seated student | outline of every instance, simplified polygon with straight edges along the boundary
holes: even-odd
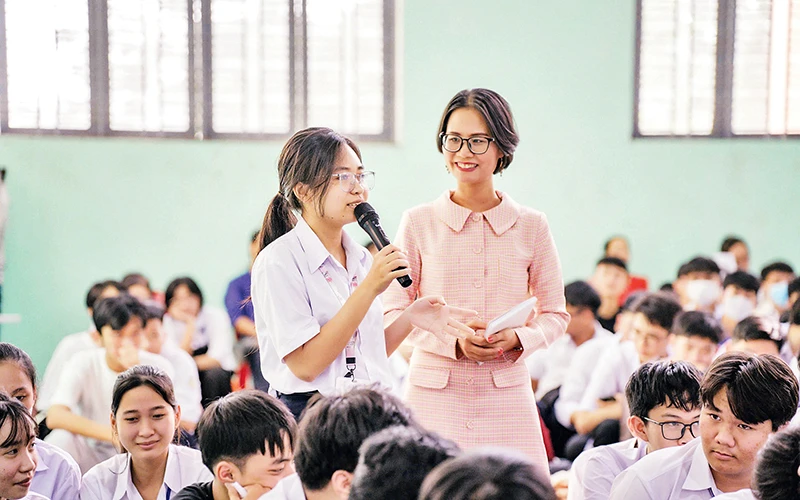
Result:
[[[757,304],[757,295],[760,284],[758,278],[748,273],[741,271],[737,271],[726,276],[723,282],[723,294],[719,312],[721,323],[726,339],[731,337],[734,328],[739,321],[753,314]]]
[[[614,236],[605,242],[604,249],[604,257],[613,257],[618,258],[628,265],[630,260],[630,246],[627,239],[622,236]],[[625,301],[630,294],[639,291],[647,291],[648,287],[648,281],[646,277],[630,275],[629,283],[626,289],[620,297],[620,305]]]
[[[458,455],[460,451],[459,447],[453,442],[417,427],[397,426],[383,430],[367,439],[361,447],[358,464],[354,472],[348,500],[372,500],[376,499],[417,500],[420,487],[427,474],[439,464]]]
[[[436,467],[425,479],[420,490],[419,500],[556,500],[556,495],[545,471],[539,470],[528,458],[510,449],[478,449],[444,462]]]
[[[197,367],[192,358],[189,354],[167,339],[162,324],[165,309],[157,303],[150,301],[144,305],[147,313],[144,331],[144,336],[147,351],[161,356],[171,363],[174,369],[175,377],[173,381],[177,401],[181,408],[180,427],[190,437],[189,442],[193,444],[193,436],[196,425],[203,411],[201,402],[202,398]]]
[[[607,343],[614,341],[612,333],[602,328],[596,318],[596,314],[601,302],[599,295],[589,284],[583,281],[576,281],[565,286],[566,308],[571,317],[566,329],[567,335],[561,336],[546,349],[537,350],[525,360],[536,392],[540,414],[546,426],[549,430],[555,454],[562,457],[565,443],[575,432],[569,425],[565,426],[557,421],[557,411],[563,411],[562,396],[566,405],[574,407],[578,405],[595,365]]]
[[[764,267],[761,272],[761,286],[759,292],[759,304],[755,311],[754,315],[779,320],[781,314],[787,310],[789,306],[789,283],[797,278],[792,267],[788,264],[784,262],[774,262]]]
[[[578,408],[570,417],[572,425],[581,437],[575,435],[568,446],[567,457],[574,460],[590,437],[596,446],[618,442],[620,435],[620,422],[623,412],[623,394],[629,377],[638,367],[647,362],[666,358],[670,332],[676,316],[681,310],[680,305],[673,297],[662,292],[645,295],[632,307],[635,314],[633,322],[633,341],[612,344],[602,353]]]
[[[317,396],[311,399],[300,422],[294,459],[297,473],[283,479],[263,500],[343,500],[348,498],[353,476],[358,460],[360,447],[367,438],[384,429],[395,426],[417,426],[409,410],[399,399],[380,388],[375,386],[353,389],[342,395],[330,396]]]
[[[146,313],[143,305],[136,299],[126,294],[100,300],[94,307],[94,321],[105,348],[77,353],[67,364],[58,386],[52,397],[51,406],[47,416],[47,426],[54,430],[46,437],[46,441],[63,449],[74,458],[84,473],[93,466],[117,454],[112,444],[112,430],[108,418],[114,384],[118,374],[138,364],[154,365],[173,375],[173,367],[165,358],[140,350],[142,334]]]
[[[123,278],[121,282],[126,292],[144,303],[148,301],[154,300],[154,293],[147,278],[143,274],[137,273],[129,273]]]
[[[702,372],[708,368],[716,355],[722,332],[719,322],[715,319],[710,314],[698,311],[686,311],[679,314],[676,318],[672,330],[672,334],[670,338],[671,358],[677,361],[688,361]]]
[[[60,340],[53,353],[48,363],[42,380],[37,403],[38,410],[45,413],[50,406],[50,400],[64,374],[64,367],[79,351],[90,350],[102,347],[102,342],[95,326],[91,319],[93,315],[93,307],[98,300],[119,295],[125,289],[121,283],[111,280],[107,280],[93,284],[86,295],[85,303],[91,324],[88,330],[68,335]]]
[[[640,299],[649,293],[645,291],[637,291],[632,293],[628,296],[619,310],[613,331],[618,338],[618,342],[620,342],[632,339],[632,326],[635,315],[633,311],[633,307]]]
[[[682,447],[661,450],[646,456],[619,475],[613,484],[610,498],[614,500],[636,500],[709,499],[722,493],[733,492],[750,487],[757,454],[771,434],[783,428],[797,411],[799,388],[797,379],[786,364],[776,356],[741,353],[726,353],[715,360],[701,382],[702,409],[700,419],[700,438]]]
[[[584,451],[575,461],[571,469],[568,493],[568,500],[606,500],[609,496],[612,484],[617,475],[647,454],[660,449],[684,445],[699,435],[700,397],[701,372],[685,361],[670,362],[663,361],[644,364],[631,376],[626,387],[626,396],[630,413],[627,424],[633,438],[625,441]]]
[[[597,319],[605,330],[613,331],[617,315],[620,309],[621,298],[629,283],[629,277],[626,264],[618,258],[612,257],[604,257],[597,262],[594,274],[588,281],[601,297],[601,304],[597,313]]]
[[[678,295],[682,307],[686,310],[698,310],[710,313],[714,313],[722,291],[721,285],[722,281],[719,266],[711,259],[699,256],[680,266],[677,278],[673,284],[674,290]]]
[[[754,498],[761,500],[800,500],[800,428],[792,427],[777,433],[767,442],[759,456],[754,474],[753,487]]]
[[[49,500],[48,498],[30,491],[38,461],[37,454],[35,450],[36,424],[32,415],[18,400],[12,399],[4,393],[0,391],[0,471],[0,498],[11,500]]]
[[[225,303],[226,309],[237,338],[236,348],[248,363],[252,375],[254,387],[265,392],[269,390],[269,384],[264,378],[260,365],[260,353],[257,340],[253,305],[250,299],[251,293],[251,268],[258,254],[260,243],[258,239],[259,231],[256,231],[253,235],[249,246],[250,260],[248,271],[237,277],[229,283],[225,296]]]
[[[42,495],[52,500],[73,500],[78,497],[81,480],[81,471],[71,456],[59,448],[36,438],[35,446],[39,459],[33,481],[30,487],[31,491]],[[30,357],[22,350],[11,344],[3,342],[0,345],[0,391],[19,401],[33,416],[37,393],[35,384],[36,372]]]
[[[751,316],[736,324],[728,351],[753,353],[757,355],[764,354],[771,354],[782,358],[788,364],[792,360],[787,360],[780,356],[784,342],[784,338],[779,324],[773,320]]]
[[[200,451],[173,444],[179,432],[181,410],[176,402],[172,382],[163,370],[147,365],[138,365],[124,372],[117,378],[113,391],[110,417],[114,435],[124,453],[116,455],[90,469],[83,478],[80,493],[81,500],[135,500],[148,499],[169,500],[171,496],[190,484],[213,479],[212,474],[204,467]]]
[[[185,487],[172,500],[225,500],[256,499],[274,487],[280,480],[294,472],[293,455],[295,444],[296,424],[292,415],[283,403],[261,391],[255,390],[243,390],[228,395],[211,403],[204,412],[197,426],[197,431],[203,462],[213,474],[213,481],[200,483]],[[237,488],[242,488],[247,492],[244,496],[238,493]]]
[[[734,257],[737,267],[739,271],[748,272],[749,268],[749,250],[747,244],[740,238],[734,236],[730,236],[725,238],[720,248],[721,252],[726,252],[731,253]]]
[[[231,391],[230,379],[236,363],[233,353],[233,337],[228,319],[220,309],[204,305],[203,295],[195,281],[187,277],[173,279],[168,286],[165,293],[167,312],[163,320],[163,325],[168,337],[184,350],[193,356],[198,369],[204,407],[216,399],[227,394]]]

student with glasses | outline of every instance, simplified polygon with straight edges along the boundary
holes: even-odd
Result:
[[[537,349],[544,348],[564,333],[569,318],[565,307],[564,288],[558,255],[544,214],[516,203],[509,194],[495,190],[493,177],[509,168],[519,141],[509,104],[495,91],[474,88],[456,93],[444,110],[437,135],[437,147],[444,157],[445,167],[455,180],[455,186],[430,203],[413,208],[404,214],[395,243],[407,253],[413,284],[406,289],[391,284],[386,294],[386,321],[391,322],[420,295],[442,295],[448,303],[478,311],[478,318],[466,323],[476,331],[462,339],[439,337],[419,328],[413,331],[407,341],[415,348],[410,363],[407,400],[423,426],[457,442],[464,449],[490,444],[515,448],[526,453],[545,471],[547,462],[535,401],[524,359]],[[536,315],[516,328],[508,328],[485,338],[486,322],[533,296],[537,297]]]
[[[374,174],[363,167],[360,150],[353,141],[327,128],[309,128],[296,133],[285,145],[278,161],[279,191],[268,207],[259,238],[260,252],[253,265],[251,290],[263,375],[298,420],[311,395],[333,395],[364,383],[378,382],[391,387],[392,376],[388,358],[411,330],[413,324],[426,325],[444,336],[470,328],[449,319],[450,309],[440,297],[425,297],[413,303],[384,328],[381,302],[378,297],[395,278],[408,274],[406,255],[396,246],[388,245],[373,257],[343,230],[345,225],[355,222],[354,207],[367,200],[374,183]]]
[[[629,379],[625,391],[630,413],[627,423],[633,438],[619,443],[593,448],[583,452],[574,462],[570,474],[568,500],[607,500],[615,477],[650,452],[671,447],[684,445],[699,436],[700,396],[700,384],[702,376],[697,368],[685,361],[647,363],[638,368]]]

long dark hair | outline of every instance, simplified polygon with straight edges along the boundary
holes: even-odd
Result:
[[[292,210],[302,210],[302,205],[293,189],[299,184],[305,184],[316,200],[318,210],[322,214],[322,201],[331,181],[336,162],[344,146],[349,146],[361,160],[360,150],[352,140],[324,127],[311,127],[295,133],[284,146],[278,161],[279,192],[271,201],[266,211],[258,238],[261,250],[273,241],[290,231],[297,222]]]

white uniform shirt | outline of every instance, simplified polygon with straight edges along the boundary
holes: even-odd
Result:
[[[74,459],[66,452],[55,446],[36,438],[35,447],[39,459],[31,486],[30,491],[40,494],[52,500],[73,500],[78,497],[81,481],[81,471]]]
[[[83,479],[80,495],[80,500],[141,500],[142,498],[132,481],[130,455],[126,453],[117,455],[95,466],[86,473]],[[213,476],[203,463],[200,451],[186,447],[174,445],[169,445],[169,450],[163,484],[158,494],[158,500],[167,500],[176,496],[179,491],[185,487],[198,482],[205,482],[213,480]]]
[[[192,356],[166,338],[161,350],[160,355],[169,361],[174,368],[175,376],[173,380],[176,399],[181,408],[181,418],[189,422],[197,423],[203,411],[201,390],[197,366]]]
[[[259,500],[306,500],[305,493],[299,476],[295,473],[284,478],[270,491],[260,497]]]
[[[683,446],[663,449],[650,453],[621,473],[613,483],[610,500],[707,500],[721,494],[714,481],[702,447],[701,439],[695,439]]]
[[[347,270],[336,261],[305,221],[299,217],[296,227],[266,247],[257,257],[252,268],[252,297],[261,357],[261,365],[265,378],[275,390],[284,393],[295,393],[317,391],[327,396],[336,392],[336,380],[347,373],[344,350],[313,382],[305,382],[294,375],[285,363],[284,358],[318,334],[320,330],[342,307],[341,299],[349,297],[351,282],[362,283],[370,268],[372,260],[369,252],[343,231],[342,241],[346,254]],[[381,383],[391,388],[393,379],[386,351],[381,300],[377,298],[372,304],[360,324],[355,349],[357,369],[355,378]],[[327,282],[326,273],[331,280]]]
[[[226,312],[222,309],[209,306],[203,306],[195,321],[195,331],[192,338],[191,346],[193,350],[208,347],[207,355],[218,361],[225,370],[234,371],[238,366],[233,352],[234,336],[230,320]],[[169,340],[180,347],[187,324],[172,318],[169,314],[165,314],[162,323],[165,332]]]
[[[638,461],[646,455],[646,443],[638,442],[636,437],[622,442],[590,449],[583,452],[577,457],[570,470],[569,477],[568,500],[608,500],[614,479],[623,471]]]
[[[714,496],[715,500],[757,500],[753,493],[751,489],[744,489],[736,492],[722,494],[715,497]]]
[[[640,365],[638,354],[632,341],[624,341],[620,343],[612,343],[603,351],[591,376],[579,406],[579,410],[590,411],[595,410],[598,406],[598,400],[614,397],[618,393],[624,394],[626,385],[629,378]]]
[[[51,399],[58,386],[64,372],[64,367],[77,353],[88,350],[101,349],[92,339],[91,334],[92,329],[68,335],[60,340],[55,349],[48,363],[37,394],[37,408],[41,411],[45,411],[49,408]]]

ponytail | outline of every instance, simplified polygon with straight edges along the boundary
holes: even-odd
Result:
[[[258,235],[259,247],[259,251],[263,250],[266,246],[293,229],[297,221],[288,201],[282,193],[278,193],[271,201],[265,214],[261,229]]]

